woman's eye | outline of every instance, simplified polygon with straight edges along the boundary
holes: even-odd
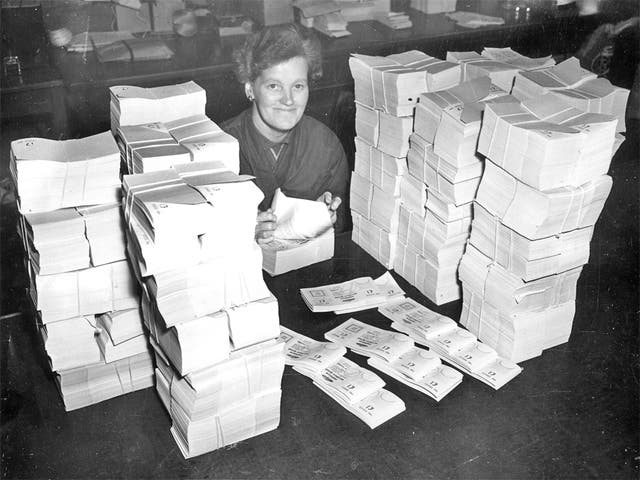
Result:
[[[266,85],[268,86],[266,87],[271,90],[275,90],[279,89],[279,85],[274,83]]]
[[[300,84],[296,84],[294,87],[298,90],[304,90],[306,87],[306,85],[301,83]]]

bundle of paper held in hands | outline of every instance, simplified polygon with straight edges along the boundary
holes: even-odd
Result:
[[[373,429],[405,410],[404,402],[392,393],[384,389],[385,383],[381,378],[370,371],[345,358],[346,348],[333,342],[319,342],[282,326],[280,338],[285,344],[285,363],[292,366],[294,370],[312,379],[314,384],[347,410],[355,415]]]
[[[324,202],[301,199],[286,196],[281,190],[277,188],[272,203],[272,210],[277,219],[276,227],[273,241],[261,245],[263,252],[263,269],[271,275],[278,275],[332,258],[334,253],[334,232],[330,214],[327,206]]]

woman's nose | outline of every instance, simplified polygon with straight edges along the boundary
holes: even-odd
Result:
[[[291,105],[293,102],[293,98],[291,90],[287,89],[283,89],[283,93],[281,98],[281,102],[286,105]]]

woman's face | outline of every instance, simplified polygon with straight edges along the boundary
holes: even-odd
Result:
[[[254,82],[245,84],[247,96],[255,97],[252,116],[255,125],[262,134],[273,141],[278,141],[300,121],[305,110],[309,96],[308,75],[308,65],[305,57],[296,57],[273,66],[263,71]]]

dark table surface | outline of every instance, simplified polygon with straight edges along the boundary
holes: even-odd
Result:
[[[20,309],[22,292],[18,242],[11,227],[15,215],[5,204],[2,214],[2,259],[4,315],[16,309],[22,314],[0,319],[1,449],[1,476],[7,478],[385,478],[638,478],[638,386],[638,134],[622,145],[612,164],[613,190],[596,227],[589,264],[585,266],[578,285],[577,311],[570,341],[521,364],[524,372],[498,392],[466,375],[462,384],[439,403],[386,376],[387,388],[405,400],[406,411],[373,431],[312,385],[311,381],[287,367],[284,376],[280,426],[277,430],[197,458],[184,460],[169,432],[171,422],[153,388],[137,392],[66,414],[38,343],[33,320],[27,309]],[[299,296],[299,288],[341,281],[364,275],[378,276],[385,271],[344,234],[338,237],[334,259],[267,281],[280,303],[281,324],[317,339],[348,317],[310,313]],[[399,282],[409,296],[457,320],[460,301],[436,308],[403,280]],[[388,321],[375,311],[365,311],[352,316],[379,327],[390,328]],[[364,358],[349,352],[348,357],[365,366]]]

